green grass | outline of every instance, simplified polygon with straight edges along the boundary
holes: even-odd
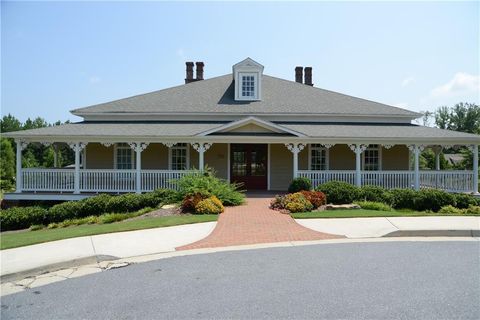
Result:
[[[374,210],[356,209],[351,210],[332,210],[309,212],[296,213],[292,213],[291,216],[296,219],[323,218],[345,218],[368,217],[405,217],[428,216],[455,216],[452,214],[442,214],[430,212],[408,211],[380,211]],[[468,216],[463,214],[459,216]]]
[[[109,233],[163,227],[212,221],[216,221],[219,215],[182,215],[180,216],[172,216],[149,218],[119,222],[108,224],[103,224],[83,225],[64,228],[52,229],[46,229],[35,231],[23,231],[0,234],[0,249],[6,249],[41,243],[70,238]]]

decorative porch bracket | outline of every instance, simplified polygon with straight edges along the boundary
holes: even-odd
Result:
[[[15,192],[17,193],[21,193],[23,188],[22,167],[22,151],[28,146],[28,142],[27,142],[23,140],[16,140],[16,185]]]
[[[85,142],[71,142],[67,144],[69,145],[69,146],[75,153],[75,163],[74,184],[74,194],[79,194],[80,192],[80,152],[86,147],[87,143]]]
[[[196,142],[191,144],[194,149],[199,153],[199,169],[202,170],[204,169],[204,154],[212,145],[212,143],[206,142]]]
[[[417,145],[413,144],[411,145],[407,145],[408,149],[412,152],[414,153],[414,173],[415,181],[414,186],[416,191],[420,190],[420,182],[419,161],[419,157],[421,152],[425,149],[425,145]]]
[[[356,158],[356,167],[355,182],[356,186],[360,187],[362,185],[361,172],[361,154],[367,149],[368,145],[364,144],[348,144],[349,148],[354,152],[355,152]]]
[[[298,153],[299,153],[305,148],[306,144],[302,143],[285,143],[285,145],[289,151],[291,151],[293,154],[293,177],[294,179],[298,177]]]
[[[148,147],[149,143],[139,142],[128,142],[129,146],[135,151],[136,157],[136,185],[135,183],[136,189],[136,193],[140,194],[142,189],[141,182],[141,153]]]

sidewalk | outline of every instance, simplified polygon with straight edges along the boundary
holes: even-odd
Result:
[[[480,217],[469,216],[465,217],[455,216],[429,216],[427,217],[392,217],[370,218],[348,218],[316,219],[296,219],[296,222],[305,227],[321,232],[343,235],[349,238],[370,238],[392,236],[473,236],[480,237]]]
[[[173,252],[176,247],[186,245],[204,238],[214,230],[216,222],[202,223],[133,231],[113,233],[67,239],[11,249],[0,250],[1,269],[0,274],[2,276],[14,273],[20,273],[29,270],[40,269],[45,266],[58,265],[67,262],[84,262],[91,263],[102,256],[108,260],[164,252]],[[97,257],[92,259],[87,258]]]
[[[0,275],[2,276],[14,273],[19,273],[48,266],[94,257],[98,258],[105,255],[104,260],[108,260],[166,252],[174,252],[176,248],[188,245],[205,238],[210,235],[216,226],[216,222],[203,223],[107,234],[61,240],[46,243],[0,251],[1,269]],[[342,236],[353,239],[374,238],[389,236],[480,236],[480,217],[394,217],[390,218],[353,218],[331,219],[300,219],[294,220],[299,224],[309,229],[325,233]]]

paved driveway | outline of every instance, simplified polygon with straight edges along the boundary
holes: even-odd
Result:
[[[247,198],[247,205],[232,207],[227,207],[225,212],[221,214],[215,228],[211,234],[204,239],[188,245],[177,247],[177,250],[184,250],[253,244],[264,243],[318,240],[342,238],[344,236],[334,235],[309,229],[298,224],[287,214],[283,214],[273,210],[269,209],[269,204],[272,198],[271,195],[263,197],[256,195],[257,196]]]
[[[480,284],[479,243],[475,241],[465,242],[438,242],[398,242],[376,243],[324,244],[307,246],[224,252],[170,258],[135,265],[57,283],[2,297],[1,319],[250,319],[480,319]]]

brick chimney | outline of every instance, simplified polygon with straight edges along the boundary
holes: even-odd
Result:
[[[204,78],[204,63],[202,62],[196,62],[196,81],[203,80]]]
[[[299,83],[303,83],[303,67],[299,66],[298,65],[295,69],[295,81]]]
[[[191,82],[195,81],[193,77],[193,69],[194,63],[192,62],[186,62],[186,73],[185,84],[187,84]]]
[[[304,70],[304,84],[306,85],[313,86],[312,77],[312,67],[305,67]]]

